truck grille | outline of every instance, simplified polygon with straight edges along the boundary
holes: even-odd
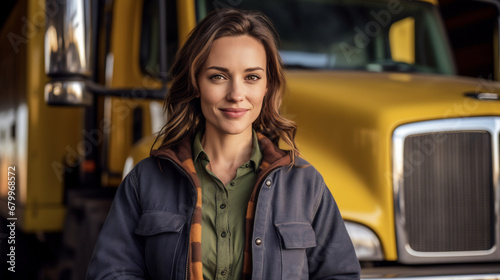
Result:
[[[404,125],[394,131],[394,177],[396,220],[396,229],[398,240],[398,252],[401,261],[408,263],[416,263],[435,262],[500,260],[498,224],[498,183],[498,137],[500,129],[500,118],[471,118],[467,119],[453,119],[433,121]]]
[[[489,250],[493,245],[493,195],[491,149],[491,135],[487,132],[448,132],[438,134],[444,141],[430,146],[428,154],[422,154],[421,148],[430,143],[437,134],[426,134],[407,137],[404,144],[404,162],[415,163],[410,167],[404,170],[404,195],[408,238],[410,247],[417,251],[430,252]],[[414,158],[419,153],[422,159]]]

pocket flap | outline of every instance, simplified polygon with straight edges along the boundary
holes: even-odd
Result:
[[[163,211],[155,211],[153,212],[146,212],[141,214],[135,233],[139,235],[148,236],[153,235],[164,232],[180,232],[185,223],[185,218],[181,215]]]
[[[295,222],[293,223],[284,223],[276,224],[279,233],[283,241],[283,244],[286,249],[301,249],[305,248],[316,247],[316,242],[315,233],[310,223],[303,223]]]

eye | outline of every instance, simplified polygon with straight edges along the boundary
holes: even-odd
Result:
[[[216,74],[209,77],[211,80],[218,81],[223,80],[226,78],[222,75],[220,74]]]
[[[247,79],[252,81],[256,81],[262,78],[258,75],[254,74],[247,76]]]

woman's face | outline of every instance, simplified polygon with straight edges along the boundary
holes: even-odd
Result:
[[[199,96],[203,114],[206,119],[206,130],[220,135],[225,134],[234,135],[244,133],[251,133],[252,124],[260,114],[264,97],[267,90],[266,63],[266,53],[262,44],[253,37],[246,35],[231,37],[222,37],[214,41],[210,53],[197,78],[200,91]]]

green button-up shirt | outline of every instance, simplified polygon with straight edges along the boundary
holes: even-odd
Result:
[[[262,160],[262,156],[255,131],[253,131],[253,146],[250,159],[237,169],[236,177],[225,185],[206,167],[210,161],[201,144],[203,132],[199,131],[196,136],[193,145],[193,155],[195,168],[202,187],[202,237],[201,242],[202,252],[203,274],[204,279],[225,279],[241,279],[245,243],[245,219],[248,202],[257,178],[257,171]]]

